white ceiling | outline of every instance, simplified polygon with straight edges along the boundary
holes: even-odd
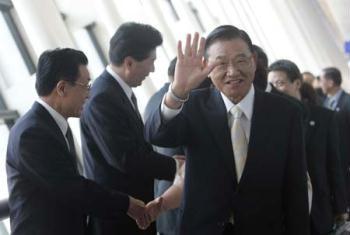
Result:
[[[350,0],[318,0],[322,7],[325,12],[330,18],[329,20],[334,23],[335,27],[337,27],[342,36],[342,40],[345,41],[345,40],[350,41]]]

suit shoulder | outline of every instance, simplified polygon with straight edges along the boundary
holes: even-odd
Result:
[[[275,109],[281,112],[285,111],[298,112],[302,113],[303,112],[303,108],[301,102],[289,97],[273,94],[265,92],[257,91],[256,94],[259,98],[260,95],[264,101],[264,104],[268,107]]]
[[[42,119],[40,119],[37,115],[32,112],[27,112],[23,117],[19,119],[11,129],[9,139],[15,140],[19,140],[18,141],[24,137],[26,137],[34,135],[43,135],[47,136],[47,133],[51,132],[50,131],[50,127],[44,123]]]

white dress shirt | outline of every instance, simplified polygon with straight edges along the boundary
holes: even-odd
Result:
[[[59,113],[48,104],[44,101],[42,99],[38,98],[36,101],[44,107],[49,113],[55,121],[59,127],[65,139],[68,149],[70,149],[69,142],[66,136],[66,135],[68,128],[68,123],[66,119]],[[84,167],[83,160],[81,154],[80,154],[76,152],[76,156],[77,168],[80,175],[83,175]],[[74,141],[75,149],[77,149],[77,145],[76,145],[75,141]],[[73,140],[74,140],[74,136],[73,135]]]
[[[68,139],[67,141],[66,135],[68,127],[68,123],[66,119],[59,113],[44,101],[43,100],[39,98],[38,100],[37,98],[37,102],[41,104],[49,113],[53,118],[59,127],[62,133],[65,138],[68,147],[69,149]]]
[[[121,87],[124,92],[129,100],[134,109],[136,110],[136,108],[133,103],[131,97],[133,93],[133,91],[129,85],[125,83],[125,82],[118,74],[113,71],[110,65],[107,65],[106,69],[109,74],[116,80]]]

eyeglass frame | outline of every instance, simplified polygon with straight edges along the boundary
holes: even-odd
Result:
[[[84,89],[90,90],[92,85],[92,81],[90,81],[86,84],[79,82],[75,81],[71,83],[74,83],[72,84],[79,85],[81,87],[86,88]]]

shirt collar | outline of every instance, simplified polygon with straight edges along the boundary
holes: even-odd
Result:
[[[133,92],[129,85],[125,83],[125,82],[118,74],[113,71],[110,65],[107,65],[106,69],[109,74],[114,78],[116,79],[116,80],[122,88],[124,92],[127,96],[130,100],[131,98],[131,97],[133,93]]]
[[[232,103],[221,91],[221,95],[223,99],[227,112],[228,113],[233,107],[237,105],[242,111],[247,119],[250,120],[251,120],[253,111],[254,98],[255,94],[255,90],[253,85],[251,85],[250,89],[246,96],[237,104]]]
[[[268,82],[266,87],[265,92],[270,93],[272,90],[272,85]]]
[[[332,100],[337,101],[338,101],[341,95],[343,90],[341,89],[339,89],[336,94],[332,95],[334,96],[330,96],[327,98],[331,101],[334,101]]]
[[[68,128],[68,123],[66,119],[59,113],[48,104],[44,101],[38,97],[37,102],[40,104],[46,109],[53,118],[59,127],[64,136],[65,136]]]

